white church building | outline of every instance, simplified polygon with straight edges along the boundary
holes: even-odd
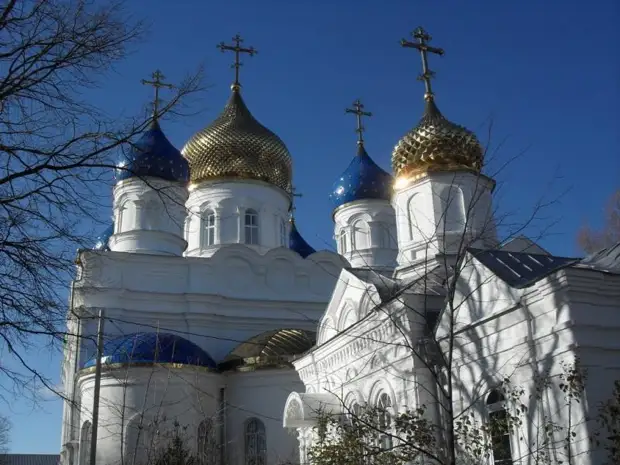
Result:
[[[86,465],[95,444],[97,465],[149,464],[155,447],[177,426],[202,465],[272,465],[307,462],[307,452],[314,442],[318,411],[324,406],[337,415],[364,404],[383,405],[395,414],[423,404],[436,424],[443,422],[441,387],[430,370],[429,360],[444,360],[450,352],[452,404],[456,412],[476,402],[495,410],[503,405],[496,391],[504,377],[529,389],[535,372],[558,374],[562,363],[578,355],[588,372],[584,401],[574,418],[590,415],[609,394],[620,372],[620,246],[584,260],[556,257],[522,237],[503,242],[497,236],[492,203],[494,181],[482,173],[484,152],[474,133],[446,119],[436,106],[427,66],[428,36],[419,29],[413,36],[419,42],[402,44],[422,50],[426,91],[421,121],[394,146],[391,175],[376,165],[365,150],[360,119],[365,115],[358,101],[351,112],[359,116],[357,154],[335,183],[331,194],[337,252],[315,251],[302,237],[293,220],[292,157],[282,140],[254,117],[244,102],[237,77],[222,113],[178,150],[167,139],[156,117],[129,154],[119,161],[113,193],[113,224],[94,249],[80,251],[76,260],[78,272],[71,289],[69,330],[77,336],[67,342],[62,369],[66,397],[63,419],[61,464]],[[598,465],[589,423],[581,422],[573,446],[579,465]],[[521,440],[509,438],[509,457],[490,454],[488,464],[531,463]],[[555,415],[541,403],[529,413],[540,416]],[[97,355],[98,324],[103,338],[100,360]],[[228,49],[244,53],[239,41]],[[90,441],[96,427],[96,443]]]

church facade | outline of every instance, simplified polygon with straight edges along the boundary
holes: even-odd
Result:
[[[271,465],[308,462],[308,452],[316,439],[317,415],[324,409],[343,415],[364,404],[380,405],[394,414],[423,404],[435,424],[444,422],[442,385],[428,358],[450,353],[452,403],[458,409],[491,395],[505,376],[525,385],[542,366],[555,377],[563,361],[577,354],[590,371],[585,408],[592,408],[610,394],[613,380],[620,378],[618,337],[620,333],[620,251],[612,249],[586,261],[554,256],[523,238],[499,242],[491,201],[495,182],[482,173],[484,152],[474,133],[442,116],[430,85],[427,52],[444,53],[428,45],[429,36],[417,29],[414,42],[402,44],[422,51],[426,92],[422,120],[396,144],[392,158],[393,175],[380,168],[365,150],[361,118],[368,115],[358,100],[349,111],[358,117],[357,154],[336,182],[331,194],[337,252],[315,251],[302,237],[293,219],[292,158],[282,140],[254,117],[242,98],[237,55],[256,51],[241,47],[238,35],[233,46],[221,46],[236,53],[236,78],[222,113],[179,151],[167,140],[156,116],[134,148],[118,164],[113,195],[113,223],[94,249],[80,251],[77,261],[78,274],[72,285],[69,332],[76,335],[66,343],[62,372],[65,388],[61,460],[64,465],[87,465],[94,447],[97,464],[144,464],[152,462],[159,446],[177,431],[202,465]],[[582,465],[594,464],[588,424],[584,424],[573,447]],[[528,463],[517,439],[511,438],[509,457],[489,455],[489,464]]]

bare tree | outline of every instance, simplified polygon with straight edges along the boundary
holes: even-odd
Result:
[[[580,230],[577,237],[577,243],[582,250],[587,253],[593,253],[597,251],[614,245],[620,242],[620,190],[617,190],[609,200],[605,210],[604,224],[600,230],[596,230],[587,225]]]
[[[99,222],[101,188],[109,185],[114,165],[114,156],[149,125],[142,110],[138,117],[126,118],[107,114],[88,103],[83,96],[88,90],[98,87],[109,70],[127,55],[128,50],[141,36],[145,26],[125,12],[122,0],[8,0],[0,9],[0,151],[2,158],[0,169],[0,339],[16,363],[0,366],[4,378],[0,385],[5,394],[36,395],[42,384],[55,391],[50,382],[28,363],[26,354],[31,346],[65,341],[66,298],[64,292],[72,274],[75,249],[91,245],[88,222]],[[180,84],[159,112],[160,116],[173,111],[188,94],[199,89],[198,72]]]
[[[0,463],[1,461],[1,457],[8,452],[9,448],[11,427],[12,427],[10,420],[4,416],[0,416]]]

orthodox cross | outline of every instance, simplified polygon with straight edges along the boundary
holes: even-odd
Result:
[[[357,126],[356,131],[358,134],[358,139],[357,144],[361,146],[364,144],[363,133],[365,129],[362,123],[362,116],[372,117],[372,113],[363,111],[364,106],[358,98],[353,104],[353,108],[347,108],[344,113],[351,113],[356,115],[357,122]]]
[[[153,116],[156,120],[158,116],[159,105],[160,101],[159,96],[159,92],[160,88],[165,88],[172,89],[173,85],[162,82],[165,78],[165,77],[160,70],[156,70],[152,75],[153,80],[151,81],[143,79],[140,81],[144,85],[149,85],[153,86],[155,90],[155,94],[153,104]]]
[[[427,52],[433,53],[438,55],[443,56],[444,50],[440,48],[431,47],[427,43],[433,39],[422,27],[417,27],[412,34],[414,39],[417,39],[418,42],[409,42],[403,38],[401,41],[401,47],[414,48],[420,51],[422,60],[423,73],[417,78],[425,82],[425,100],[433,100],[433,95],[431,85],[431,80],[435,73],[429,69],[428,65]]]
[[[243,40],[238,33],[236,36],[232,38],[234,45],[227,45],[223,42],[222,42],[216,46],[224,53],[226,51],[231,51],[235,52],[235,62],[231,67],[235,68],[235,81],[233,85],[236,89],[240,87],[239,78],[239,70],[242,65],[240,58],[240,53],[246,53],[253,56],[259,52],[252,47],[246,48],[240,47]]]

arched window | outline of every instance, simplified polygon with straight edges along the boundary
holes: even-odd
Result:
[[[204,214],[204,246],[209,246],[214,245],[215,241],[215,212],[211,210],[207,210]]]
[[[379,417],[378,419],[379,439],[379,447],[384,450],[391,450],[393,445],[391,432],[392,424],[391,411],[392,403],[388,393],[383,393],[379,396],[377,404]]]
[[[150,196],[145,199],[141,202],[141,207],[138,208],[137,215],[139,222],[138,229],[148,230],[152,230],[156,231],[161,229],[162,209],[163,203],[162,205],[161,199]]]
[[[362,408],[358,401],[358,397],[352,393],[346,397],[345,403],[347,411],[346,414],[346,423],[351,425],[360,420],[362,413]],[[351,379],[348,376],[347,379]]]
[[[116,215],[115,222],[115,234],[123,233],[121,232],[125,231],[129,231],[138,228],[138,222],[136,213],[137,209],[135,203],[131,200],[124,200],[121,205],[119,205]]]
[[[392,249],[397,247],[395,235],[391,229],[388,224],[382,223],[378,223],[376,229],[376,233],[378,238],[377,242],[380,248]]]
[[[488,411],[492,450],[492,464],[497,465],[513,465],[510,435],[510,431],[507,412],[505,408],[505,396],[498,390],[492,390],[487,398],[486,402]]]
[[[245,243],[252,245],[257,245],[259,241],[258,238],[258,213],[252,209],[248,209],[245,213],[244,232],[245,230]]]
[[[344,228],[339,231],[338,236],[339,252],[342,253],[346,253],[347,249],[347,236],[346,231]]]
[[[441,193],[441,199],[443,207],[443,221],[438,222],[439,224],[439,233],[442,234],[445,232],[460,232],[464,227],[466,222],[465,213],[464,198],[462,189],[457,186],[452,185],[444,187]]]
[[[126,429],[126,437],[124,442],[125,452],[124,450],[125,463],[148,463],[153,453],[152,446],[154,437],[153,432],[153,427],[157,421],[146,418],[141,415],[137,415],[128,422]]]
[[[256,418],[251,418],[246,422],[245,431],[245,465],[267,465],[267,459],[266,440],[265,427],[262,421]]]
[[[352,227],[351,242],[351,248],[353,249],[360,250],[368,248],[369,244],[369,231],[368,226],[366,222],[362,220],[359,220],[354,223]]]
[[[280,219],[280,227],[279,231],[280,235],[280,245],[286,247],[287,245],[287,230],[286,223],[284,220]]]
[[[91,438],[92,430],[90,421],[85,421],[82,426],[80,436],[79,461],[79,465],[86,465],[90,462]]]
[[[197,435],[197,456],[199,465],[211,465],[216,463],[219,461],[215,430],[212,419],[205,419],[199,424]]]

